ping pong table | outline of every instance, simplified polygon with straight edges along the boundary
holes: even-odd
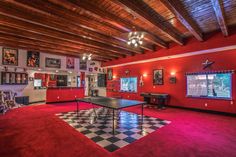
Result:
[[[143,112],[144,106],[146,103],[147,102],[133,100],[121,99],[105,97],[89,97],[87,98],[78,98],[76,99],[77,109],[77,116],[79,113],[79,103],[82,102],[88,103],[92,105],[96,105],[102,107],[110,109],[112,109],[112,122],[113,120],[112,128],[112,132],[114,135],[115,131],[115,110],[119,110],[130,107],[135,106],[141,105],[141,126],[142,128],[143,118]],[[96,115],[96,110],[95,113]]]

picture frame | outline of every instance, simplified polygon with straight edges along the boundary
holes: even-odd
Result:
[[[57,69],[61,68],[61,59],[49,58],[45,58],[45,66],[48,68],[59,68]]]
[[[16,82],[16,74],[15,73],[11,73],[11,79],[10,77],[11,82],[10,80],[11,84],[15,84]]]
[[[21,84],[22,78],[21,77],[21,73],[16,73],[16,84]]]
[[[80,67],[80,70],[87,70],[87,61],[85,60],[81,60],[79,61],[80,65],[79,63]]]
[[[11,73],[7,72],[5,74],[5,84],[10,84],[11,79],[10,78]]]
[[[74,69],[75,67],[75,58],[71,57],[66,57],[66,65],[67,69]]]
[[[164,72],[163,74],[164,70],[162,69],[154,69],[153,72],[153,85],[163,85],[164,83]]]
[[[7,48],[4,47],[2,50],[2,64],[5,65],[9,65],[18,66],[18,51],[17,49]]]
[[[107,73],[108,77],[107,75],[108,80],[112,80],[113,78],[113,70],[111,69],[107,69]]]
[[[27,61],[26,65],[27,63],[27,67],[40,67],[40,53],[35,51],[27,51]]]
[[[93,72],[93,68],[89,68],[89,72]]]

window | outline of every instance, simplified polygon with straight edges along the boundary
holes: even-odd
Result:
[[[120,89],[121,91],[130,92],[137,92],[137,78],[135,77],[130,77],[128,78],[121,78],[120,81]]]
[[[232,97],[232,89],[231,85],[232,81],[232,73],[212,73],[210,74],[193,74],[187,75],[187,96],[192,97],[203,97],[214,98],[231,99]]]
[[[77,87],[81,87],[81,81],[80,76],[77,76]]]
[[[42,87],[42,80],[40,79],[34,79],[34,87]]]

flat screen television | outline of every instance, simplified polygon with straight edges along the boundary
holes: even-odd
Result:
[[[106,87],[106,74],[98,74],[97,77],[97,83],[98,87]]]
[[[137,92],[137,77],[129,77],[127,78],[121,78],[120,81],[120,90],[126,92]]]
[[[34,87],[42,87],[42,80],[40,79],[34,79]]]
[[[57,75],[57,85],[58,87],[63,86],[67,86],[68,79],[67,75]]]
[[[228,99],[232,99],[232,73],[212,73],[208,74],[191,74],[187,75],[187,96],[190,97],[202,97],[211,98]]]

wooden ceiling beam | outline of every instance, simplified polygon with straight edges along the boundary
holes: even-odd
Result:
[[[140,0],[114,0],[115,3],[121,6],[129,12],[133,12],[131,13],[136,16],[140,19],[151,25],[155,26],[157,30],[160,30],[164,33],[172,40],[181,45],[183,45],[184,44],[183,39],[179,32],[169,23],[163,23],[165,20],[162,16],[158,14],[155,10],[148,6],[144,1]]]
[[[132,55],[135,53],[128,51],[122,51],[119,49],[115,48],[110,48],[110,46],[104,45],[104,44],[92,41],[88,41],[87,39],[78,37],[78,36],[70,34],[65,33],[58,31],[52,29],[46,28],[42,26],[16,19],[9,16],[1,15],[1,12],[0,14],[0,24],[8,26],[11,26],[16,28],[20,28],[24,30],[25,31],[29,31],[48,36],[57,38],[63,40],[79,44],[79,45],[83,45],[88,47],[95,48],[104,49],[102,50],[106,51],[123,55]]]
[[[142,49],[129,47],[126,43],[121,42],[116,38],[114,38],[103,33],[108,30],[98,29],[104,27],[100,24],[93,20],[93,22],[88,22],[92,19],[85,19],[85,16],[78,15],[74,15],[74,12],[67,11],[66,9],[58,7],[58,6],[45,1],[41,1],[39,0],[33,3],[30,2],[26,0],[17,0],[17,2],[15,1],[5,2],[8,7],[9,8],[3,7],[3,8],[5,12],[10,9],[9,7],[10,5],[14,5],[17,7],[12,7],[12,10],[7,12],[10,13],[15,12],[15,15],[28,20],[31,21],[44,24],[46,26],[50,26],[50,27],[59,29],[65,31],[69,31],[75,35],[78,35],[82,37],[89,37],[86,39],[90,40],[94,40],[97,42],[101,42],[108,45],[121,49],[121,50],[140,54],[144,52],[141,50]],[[30,9],[24,8],[20,5],[22,2],[24,5],[28,5],[31,7]],[[44,15],[38,12],[40,11],[45,11],[43,12],[48,13],[51,15]],[[115,34],[120,34],[120,32],[115,32]],[[98,25],[96,25],[92,24],[94,23]],[[17,14],[17,10],[18,8],[18,12]],[[32,14],[33,16],[30,15]]]
[[[115,50],[118,51],[118,50],[119,49]],[[0,12],[0,14],[1,14],[1,13]],[[109,50],[110,50],[110,49],[109,48]],[[114,52],[114,51],[113,50],[113,52]]]
[[[57,5],[52,5],[54,4],[47,2],[49,1],[42,0],[38,0],[33,3],[31,1],[25,0],[13,0],[15,1],[10,0],[6,0],[18,6],[23,6],[33,11],[40,12],[58,19],[64,18],[64,20],[66,20],[70,23],[71,21],[80,26],[86,29],[99,33],[103,34],[104,33],[107,35],[113,35],[123,33],[115,29],[109,28],[111,27],[106,27],[100,22],[94,20],[83,15],[78,14],[74,14],[74,12],[67,10]]]
[[[11,42],[12,43],[18,45],[25,46],[26,48],[28,47],[33,48],[31,47],[36,48],[43,48],[41,49],[50,51],[54,50],[64,52],[64,55],[77,55],[81,57],[83,56],[83,53],[78,53],[78,51],[76,51],[63,47],[59,46],[49,45],[44,43],[42,44],[43,43],[38,44],[37,42],[21,40],[16,40],[11,38],[7,38],[1,35],[0,38],[1,41],[7,43]],[[105,60],[109,60],[109,61],[113,59],[110,58],[105,56],[99,56],[99,58],[103,58]],[[94,57],[99,55],[94,54],[96,55],[93,54],[93,58]]]
[[[228,36],[229,34],[229,33],[225,17],[224,13],[223,2],[220,0],[211,0],[214,11],[219,25],[222,32],[224,36]]]
[[[58,49],[52,49],[41,47],[36,46],[31,44],[25,45],[18,41],[15,42],[9,39],[5,39],[1,38],[0,43],[1,46],[3,46],[19,49],[30,50],[34,50],[42,52],[55,52],[55,53],[52,54],[57,54],[56,52],[60,52],[59,53],[64,55],[66,56],[70,56],[79,57],[77,58],[81,57],[81,54],[76,53],[74,54],[75,53],[70,53],[62,51]]]
[[[58,5],[60,5],[70,10],[74,11],[74,12],[78,10],[78,11],[82,9],[91,14],[95,17],[99,19],[101,19],[112,25],[125,31],[128,32],[132,31],[133,28],[131,27],[135,26],[135,28],[139,31],[141,31],[146,32],[150,34],[149,36],[146,36],[145,39],[146,40],[152,43],[161,47],[165,48],[169,47],[167,46],[169,45],[159,38],[154,36],[151,32],[142,28],[137,25],[136,25],[131,21],[127,21],[117,16],[99,8],[91,3],[92,2],[81,0],[49,0],[49,1]],[[145,45],[141,48],[145,49]],[[150,36],[151,34],[152,35],[151,39]]]
[[[70,42],[66,41],[51,37],[39,34],[32,32],[26,31],[12,27],[8,27],[6,26],[0,25],[0,32],[9,35],[14,35],[18,37],[21,37],[26,38],[31,40],[45,42],[49,44],[55,44],[64,46],[77,49],[79,51],[85,51],[92,52],[98,54],[104,55],[115,58],[116,59],[120,57],[124,57],[124,55],[122,55],[106,52],[108,51],[102,51],[101,49],[93,48],[89,48],[85,46],[80,45]]]
[[[81,26],[82,27],[98,32],[98,33],[104,31],[108,32],[108,34],[119,33],[123,33],[114,28],[108,27],[100,22],[101,21],[96,21],[90,18],[86,17],[82,14],[72,14],[74,13],[70,11],[62,8],[62,7],[53,4],[48,1],[42,0],[37,0],[32,3],[32,1],[26,0],[4,0],[10,2],[13,4],[26,7],[31,10],[44,13],[45,14],[50,16],[62,18],[62,17],[68,20],[69,21],[70,20],[77,24],[80,24]],[[90,21],[93,20],[92,22]]]
[[[203,41],[203,35],[201,30],[197,24],[190,16],[184,7],[181,3],[181,2],[174,0],[161,0],[162,4],[164,4],[166,8],[170,10],[178,19],[192,34],[197,40],[202,41]]]
[[[21,37],[13,35],[11,35],[3,33],[0,30],[0,39],[6,39],[11,40],[15,42],[16,41],[21,42],[23,44],[27,45],[28,43],[31,44],[38,45],[39,47],[42,46],[48,47],[54,49],[58,49],[69,52],[72,51],[75,53],[81,54],[81,55],[86,52],[87,53],[89,53],[97,55],[102,55],[100,56],[109,59],[116,59],[116,57],[101,53],[97,53],[93,51],[88,51],[81,49],[74,48],[63,45],[60,45],[56,43],[50,43],[33,39],[29,39],[26,37]]]
[[[61,49],[56,49],[43,46],[33,45],[35,44],[29,44],[29,42],[26,46],[23,42],[23,45],[22,42],[10,40],[11,39],[2,39],[0,36],[0,45],[3,46],[14,48],[28,50],[37,51],[47,53],[54,54],[58,55],[71,56],[79,58],[83,57],[82,56],[82,55],[77,53],[65,51],[59,50]],[[102,58],[100,55],[99,57],[99,61],[108,61],[111,59]],[[95,60],[97,60],[97,58],[94,58],[96,56],[93,56],[94,61]]]
[[[91,3],[91,2],[83,0],[48,0],[53,3],[61,6],[76,13],[77,12],[81,12],[79,11],[84,10],[94,17],[98,19],[100,19],[102,18],[104,22],[108,23],[114,26],[122,31],[124,32],[122,33],[129,32],[133,29],[129,26],[129,27],[119,23],[123,23],[123,20],[119,18],[116,16],[114,16],[108,12],[104,10],[103,10],[96,6]],[[116,18],[116,20],[113,19]]]

